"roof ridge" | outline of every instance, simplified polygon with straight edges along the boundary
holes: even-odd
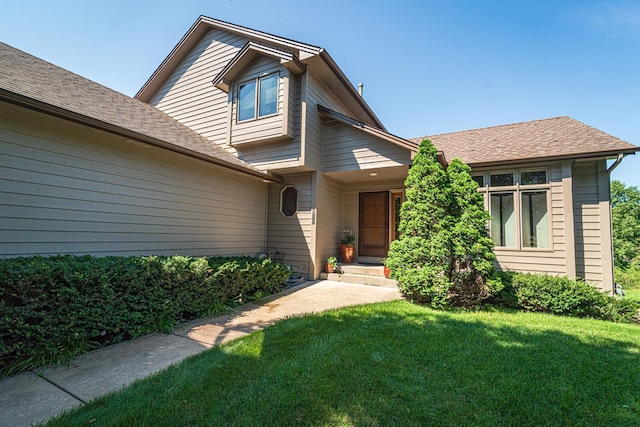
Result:
[[[200,15],[197,22],[205,19],[212,23],[216,23],[221,24],[228,27],[233,28],[241,29],[246,32],[258,35],[265,35],[277,39],[297,44],[306,46],[315,50],[319,53],[319,51],[324,50],[322,47],[303,42],[264,31],[255,29],[245,26],[233,23],[219,19],[210,17],[205,15]]]
[[[458,133],[468,132],[505,127],[517,126],[524,124],[529,124],[537,122],[541,122],[560,119],[570,119],[579,122],[579,121],[569,116],[566,115],[562,116],[558,116],[541,119],[530,120],[526,120],[518,122],[513,123],[496,125],[492,126],[487,126],[456,131],[442,133],[413,138],[411,139],[427,138]]]

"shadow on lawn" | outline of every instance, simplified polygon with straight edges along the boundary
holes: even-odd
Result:
[[[187,363],[141,382],[108,400],[102,399],[84,408],[78,422],[94,419],[116,424],[197,425],[522,425],[638,425],[640,418],[640,338],[628,339],[630,325],[616,325],[540,315],[488,313],[455,313],[439,312],[402,302],[393,302],[338,311],[284,321],[247,338],[193,357]],[[567,325],[578,325],[570,335],[561,331]],[[102,411],[119,405],[111,414]]]

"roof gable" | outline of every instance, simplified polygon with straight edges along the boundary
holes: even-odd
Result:
[[[131,139],[141,141],[265,179],[279,181],[232,155],[154,107],[134,99],[0,42],[0,100],[23,106],[80,123]]]
[[[313,70],[314,75],[326,84],[330,81],[336,84],[327,84],[328,88],[338,96],[353,115],[362,121],[377,127],[385,129],[382,123],[328,53],[323,48],[293,40],[208,17],[200,16],[197,20],[160,65],[135,96],[135,98],[148,103],[162,85],[208,31],[212,29],[218,29],[241,35],[247,38],[250,42],[267,47],[294,55],[303,64]],[[222,88],[229,86],[222,82]]]
[[[566,116],[450,133],[409,139],[416,142],[428,137],[439,150],[443,150],[448,158],[459,158],[464,162],[473,166],[552,160],[613,156],[622,153],[633,153],[640,150],[640,148],[588,125]]]
[[[300,62],[296,55],[291,52],[289,52],[253,42],[250,41],[243,47],[231,61],[227,64],[213,80],[214,86],[227,93],[229,92],[231,82],[244,68],[248,66],[257,55],[261,55],[273,58],[279,60],[281,64],[291,71],[295,75],[302,74],[306,68],[304,64]]]

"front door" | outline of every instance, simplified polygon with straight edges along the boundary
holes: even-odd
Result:
[[[371,192],[369,193],[360,193],[359,198],[359,246],[358,256],[363,257],[376,257],[381,258],[387,256],[389,241],[389,192]]]

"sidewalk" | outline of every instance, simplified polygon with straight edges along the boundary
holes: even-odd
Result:
[[[352,305],[400,299],[398,289],[325,281],[307,283],[255,302],[238,307],[230,315],[198,319],[178,326],[171,335],[153,334],[93,351],[78,357],[65,367],[52,367],[24,373],[0,381],[0,426],[27,426],[44,421],[64,411],[78,406],[104,394],[124,388],[136,380],[166,368],[215,345],[222,344],[268,326],[287,317]]]

